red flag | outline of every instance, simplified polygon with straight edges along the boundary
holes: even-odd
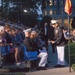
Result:
[[[72,5],[71,0],[66,0],[65,7],[65,11],[69,16],[72,12]]]

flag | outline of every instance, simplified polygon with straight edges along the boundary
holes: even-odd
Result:
[[[66,0],[65,7],[65,12],[69,15],[71,15],[72,11],[72,5],[71,0]]]

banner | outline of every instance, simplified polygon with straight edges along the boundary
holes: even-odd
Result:
[[[65,7],[65,12],[69,15],[73,14],[72,13],[72,5],[71,0],[66,0]]]

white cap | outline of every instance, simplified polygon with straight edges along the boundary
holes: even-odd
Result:
[[[27,29],[22,31],[25,33],[28,32],[31,32],[31,28]]]
[[[51,24],[57,23],[59,21],[55,20],[51,20]]]
[[[36,32],[37,31],[33,31],[30,33],[34,35]]]
[[[3,29],[4,31],[4,26],[0,26],[0,33]]]

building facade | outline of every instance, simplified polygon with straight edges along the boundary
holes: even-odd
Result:
[[[43,16],[46,15],[51,16],[53,20],[54,19],[58,19],[60,23],[60,24],[67,25],[68,24],[68,20],[67,22],[68,18],[67,20],[68,16],[67,14],[64,10],[65,2],[67,0],[46,0],[45,2],[45,6],[46,6],[44,10],[43,11]],[[75,15],[75,0],[71,0],[72,4],[72,14],[70,16],[70,21],[71,23],[73,18]]]

